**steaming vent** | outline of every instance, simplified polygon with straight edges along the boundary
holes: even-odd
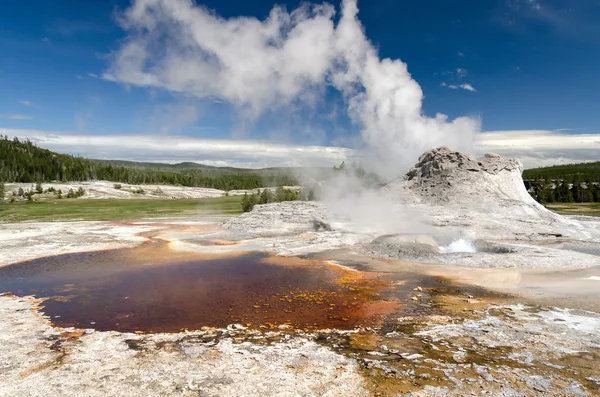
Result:
[[[447,254],[452,253],[474,253],[478,251],[473,241],[461,238],[453,241],[449,244],[445,246],[439,247],[443,252]]]
[[[458,238],[446,245],[438,247],[444,254],[465,253],[476,253],[507,254],[516,252],[516,248],[501,244],[489,242],[484,240],[474,240],[466,238]]]

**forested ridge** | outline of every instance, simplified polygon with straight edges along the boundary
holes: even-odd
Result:
[[[256,170],[227,167],[213,167],[192,162],[173,164],[146,163],[116,160],[96,160],[56,153],[39,147],[28,140],[21,141],[16,138],[11,139],[7,136],[0,136],[0,182],[9,183],[13,182],[30,183],[58,181],[60,182],[102,180],[132,184],[163,184],[214,188],[224,190],[245,189],[300,184],[291,169],[279,168],[269,168]],[[564,202],[600,202],[600,160],[599,162],[563,165],[530,169],[523,172],[525,184],[532,196],[541,203]],[[347,170],[343,163],[339,168],[334,166],[334,171]],[[350,168],[361,175],[366,173],[360,168]],[[331,171],[324,170],[323,175],[329,175]]]
[[[4,136],[0,138],[0,181],[29,183],[57,181],[61,182],[76,181],[103,180],[133,184],[164,184],[212,188],[224,190],[251,189],[270,186],[297,185],[298,181],[291,171],[279,169],[248,170],[244,169],[212,167],[194,163],[183,163],[174,165],[96,160],[56,153],[39,147],[28,140],[22,141]]]
[[[557,203],[584,202],[600,202],[600,162],[571,164],[537,168],[523,171],[523,178],[530,193],[537,201],[543,204],[557,202]]]
[[[529,169],[523,171],[523,179],[530,180],[536,179],[537,180],[545,179],[552,180],[571,180],[575,178],[582,180],[589,180],[593,182],[600,182],[600,161],[595,162],[561,165],[537,168]]]

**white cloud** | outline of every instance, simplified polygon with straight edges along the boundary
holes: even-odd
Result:
[[[338,147],[290,145],[276,144],[266,141],[205,139],[182,136],[170,136],[166,139],[159,135],[93,135],[65,133],[67,132],[0,128],[0,135],[16,136],[23,139],[27,138],[35,142],[40,146],[54,151],[98,159],[114,159],[170,163],[190,161],[211,165],[257,168],[279,166],[330,166],[351,158],[355,153],[350,149]]]
[[[496,153],[506,157],[515,157],[520,159],[527,168],[558,164],[563,164],[590,161],[600,161],[600,134],[577,134],[567,133],[562,130],[558,131],[538,130],[518,130],[516,131],[495,131],[482,133],[477,136],[475,146],[477,152],[481,154],[488,152]]]
[[[32,102],[27,100],[20,100],[18,103],[24,106],[30,107],[34,107],[36,105]]]
[[[456,90],[457,89],[462,89],[473,92],[477,92],[477,91],[471,84],[465,83],[457,85],[455,84],[447,84],[446,82],[442,82],[441,85],[443,87],[447,87],[447,88]]]
[[[33,119],[34,117],[29,115],[15,114],[0,114],[0,118],[10,119],[15,120],[24,120]]]
[[[87,76],[91,78],[99,78],[99,76],[97,74],[93,73],[87,73]]]
[[[476,90],[471,84],[465,83],[467,84],[461,84],[459,87],[465,90],[471,91],[472,92],[476,92]]]
[[[463,57],[466,55],[462,52],[460,50],[459,52],[458,50],[457,55],[462,58]]]
[[[42,147],[63,153],[76,154],[89,158],[112,159],[171,163],[189,161],[212,165],[257,168],[275,166],[328,166],[340,163],[345,160],[362,158],[360,153],[346,148],[331,146],[309,146],[276,144],[265,141],[203,139],[183,136],[169,136],[167,141],[166,136],[125,134],[121,135],[98,135],[78,134],[56,131],[0,128],[0,135],[16,136],[20,138],[27,138],[38,143]],[[475,138],[475,152],[479,155],[490,152],[499,154],[505,157],[515,157],[521,159],[527,168],[550,165],[582,162],[599,160],[600,146],[600,134],[572,134],[562,131],[534,130],[517,130],[513,131],[492,131],[480,133]]]
[[[343,0],[340,17],[334,19],[335,9],[330,5],[303,5],[290,13],[276,5],[264,21],[251,17],[221,18],[214,13],[188,0],[135,0],[131,6],[121,14],[119,20],[127,35],[120,48],[112,54],[110,66],[103,77],[122,84],[164,89],[210,100],[222,100],[234,105],[242,116],[253,120],[270,111],[291,108],[301,105],[314,107],[325,94],[328,86],[340,91],[347,106],[346,111],[353,122],[361,128],[363,144],[370,153],[372,167],[381,172],[397,175],[405,171],[424,150],[437,145],[448,145],[469,151],[480,123],[477,119],[461,117],[451,121],[443,114],[430,119],[422,114],[422,89],[412,78],[406,64],[396,59],[380,59],[376,49],[365,35],[363,26],[357,18],[358,10],[356,0]],[[473,88],[466,84],[463,89]]]
[[[468,73],[466,69],[462,68],[457,68],[456,71],[456,76],[459,78],[461,78],[465,77]]]

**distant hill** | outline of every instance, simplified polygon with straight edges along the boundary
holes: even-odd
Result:
[[[569,181],[577,179],[583,181],[600,182],[600,161],[595,162],[583,163],[561,165],[528,169],[523,171],[523,179],[530,180],[537,179],[560,180],[569,180]]]
[[[122,160],[108,160],[90,159],[94,162],[116,166],[138,169],[149,169],[176,172],[194,170],[200,170],[207,174],[246,174],[250,173],[267,174],[275,172],[292,172],[301,169],[297,167],[272,167],[256,169],[229,167],[221,167],[211,166],[193,162],[185,162],[173,164],[148,162],[141,162]]]
[[[133,184],[167,184],[198,187],[206,187],[224,190],[251,189],[270,186],[293,185],[299,184],[293,169],[279,168],[268,168],[256,170],[227,167],[215,167],[189,162],[174,164],[149,163],[115,160],[94,160],[57,153],[39,147],[29,141],[21,141],[0,136],[0,181],[30,183],[38,182],[103,180]]]

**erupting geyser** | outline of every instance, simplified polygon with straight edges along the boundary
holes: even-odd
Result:
[[[347,116],[360,130],[366,149],[363,157],[367,166],[387,178],[395,177],[406,171],[420,153],[436,145],[448,145],[460,150],[471,151],[474,138],[480,127],[480,120],[468,116],[450,120],[442,113],[429,118],[422,111],[423,93],[420,86],[411,76],[405,63],[398,59],[380,58],[376,47],[370,42],[358,17],[357,0],[343,0],[339,20],[335,21],[336,9],[330,4],[313,5],[305,3],[291,13],[276,5],[264,21],[252,17],[222,18],[189,0],[135,0],[133,5],[122,13],[119,20],[128,35],[119,49],[113,53],[111,65],[103,78],[130,85],[161,88],[174,92],[190,94],[208,100],[218,99],[234,106],[243,121],[251,124],[261,116],[291,109],[315,109],[317,102],[329,88],[335,88],[346,105]]]

